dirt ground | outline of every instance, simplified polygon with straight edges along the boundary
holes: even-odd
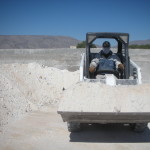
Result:
[[[57,105],[53,105],[46,103],[47,104],[39,109],[30,111],[25,113],[18,118],[9,123],[4,130],[0,132],[0,150],[45,150],[49,149],[56,150],[62,149],[63,150],[77,150],[75,149],[81,150],[85,149],[90,150],[97,150],[101,149],[106,150],[150,150],[150,123],[144,133],[136,133],[130,130],[130,128],[128,125],[116,124],[84,124],[82,132],[76,133],[69,133],[67,129],[67,124],[63,122],[61,116],[57,114]],[[53,49],[48,54],[46,50],[43,56],[41,51],[36,51],[36,54],[32,51],[9,51],[5,52],[1,50],[0,52],[1,64],[11,64],[15,62],[23,63],[38,62],[40,64],[45,63],[48,59],[48,63],[55,67],[62,69],[67,69],[75,71],[79,65],[80,61],[80,57],[81,51],[74,52],[73,59],[69,59],[71,56],[73,50],[69,51],[70,49],[66,50],[64,55],[59,53],[63,50],[59,50],[56,54]],[[142,67],[143,75],[144,76],[143,80],[145,83],[150,82],[149,73],[150,73],[149,66],[150,50],[145,50],[144,53],[138,50],[135,53],[135,49],[131,54],[132,58]],[[46,72],[42,74],[42,79],[39,71],[38,77],[40,77],[37,83],[40,89],[39,82],[43,81],[43,85],[41,88],[43,91],[47,86],[47,82],[43,78]],[[21,89],[23,87],[16,84],[16,88],[18,85],[18,89]],[[52,85],[50,78],[48,78],[49,84]],[[22,69],[19,74],[24,74]],[[7,72],[5,72],[5,77],[7,77]],[[25,78],[31,75],[29,74],[23,78]],[[51,60],[47,58],[50,56]],[[33,86],[37,84],[34,82]],[[13,78],[10,79],[14,82]],[[26,88],[28,84],[26,82]],[[26,54],[23,56],[24,52]],[[0,88],[0,93],[2,90]],[[8,69],[8,73],[10,73]],[[78,60],[75,59],[78,58]],[[35,70],[31,68],[34,71]],[[11,88],[8,89],[11,90]]]
[[[66,123],[62,122],[61,117],[56,113],[57,109],[56,107],[48,107],[42,111],[37,111],[29,113],[21,119],[16,121],[12,124],[10,124],[5,134],[2,134],[0,138],[0,149],[3,150],[33,150],[33,149],[40,150],[44,150],[51,149],[56,150],[60,149],[65,150],[77,150],[75,149],[81,150],[85,149],[90,150],[94,149],[97,150],[101,149],[105,150],[127,150],[125,149],[132,150],[150,150],[150,130],[148,129],[143,133],[135,133],[130,130],[129,126],[124,126],[120,124],[114,124],[102,125],[98,124],[88,125],[84,124],[84,129],[79,133],[71,133],[71,134],[67,131],[67,127]]]

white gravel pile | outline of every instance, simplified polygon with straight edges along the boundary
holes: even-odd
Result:
[[[85,82],[80,82],[65,91],[61,100],[58,111],[61,112],[97,112],[106,113],[111,112],[109,113],[116,112],[121,112],[125,113],[132,112],[136,113],[137,112],[149,112],[150,110],[150,104],[149,100],[150,96],[150,84],[136,85],[126,85],[110,86],[97,82],[99,83]]]
[[[16,118],[20,118],[19,117],[26,112],[34,110],[38,110],[42,108],[43,106],[52,105],[57,105],[62,96],[63,91],[68,88],[72,85],[79,81],[79,71],[74,72],[70,72],[66,70],[61,70],[54,68],[44,66],[40,66],[40,65],[35,63],[31,63],[29,64],[14,64],[8,65],[6,64],[0,65],[0,125],[1,127],[10,122]]]
[[[40,65],[36,63],[32,63],[28,64],[6,64],[0,65],[0,127],[1,127],[20,117],[24,114],[29,111],[38,110],[42,110],[46,111],[46,106],[51,105],[57,105],[60,100],[63,100],[59,108],[60,111],[92,111],[105,111],[119,111],[126,112],[126,108],[130,108],[130,112],[138,110],[139,106],[145,111],[149,110],[150,105],[149,105],[150,89],[150,85],[134,86],[130,86],[110,87],[106,85],[90,83],[77,83],[79,80],[79,71],[74,72],[70,72],[66,70],[61,70],[54,68]],[[113,105],[108,105],[110,102],[110,98]],[[129,100],[132,98],[132,101]]]

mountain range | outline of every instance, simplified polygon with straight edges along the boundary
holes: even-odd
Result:
[[[63,36],[54,36],[36,35],[0,35],[0,49],[33,49],[50,48],[70,48],[71,46],[75,46],[79,43],[81,42],[81,41],[71,37]]]
[[[56,36],[38,35],[0,35],[0,49],[34,49],[51,48],[66,48],[75,47],[78,43],[82,42],[79,40],[71,37],[65,36]],[[146,40],[131,41],[130,44],[131,45],[141,45],[150,44],[150,39]]]
[[[148,40],[142,40],[132,41],[128,44],[133,45],[145,45],[150,44],[150,39],[146,39]]]

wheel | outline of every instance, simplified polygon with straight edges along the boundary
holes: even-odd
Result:
[[[147,123],[136,123],[134,129],[135,132],[144,132],[144,131],[147,127]]]
[[[147,124],[149,123],[133,123],[131,124],[130,125],[131,129],[136,132],[145,132],[143,131],[147,128]]]
[[[74,122],[69,122],[67,123],[68,129],[68,131],[71,132],[79,132],[81,129],[80,123]]]
[[[130,124],[130,129],[133,130],[134,130],[135,126],[135,123],[130,123],[129,126]]]

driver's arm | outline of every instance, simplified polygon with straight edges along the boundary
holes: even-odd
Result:
[[[90,65],[89,70],[92,74],[93,73],[95,72],[97,67],[99,63],[99,59],[98,58],[94,58],[91,62]]]
[[[123,71],[124,70],[124,66],[121,62],[120,58],[115,54],[113,54],[111,58],[114,60],[116,67],[117,70],[119,71]]]
[[[123,71],[124,69],[124,65],[123,65],[118,57],[115,58],[117,59],[114,59],[116,65],[116,69]]]

